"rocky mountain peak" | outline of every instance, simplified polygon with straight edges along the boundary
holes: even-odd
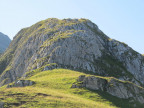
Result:
[[[0,53],[3,53],[9,45],[11,41],[9,37],[6,35],[0,32]]]
[[[15,37],[7,51],[4,54],[0,60],[0,72],[1,74],[0,79],[1,85],[9,83],[16,80],[16,79],[21,77],[27,72],[31,71],[35,69],[41,68],[44,70],[48,70],[52,68],[64,68],[86,72],[92,74],[103,76],[110,76],[115,77],[122,80],[127,80],[139,85],[143,85],[144,83],[143,76],[144,78],[144,57],[140,54],[136,52],[131,48],[127,45],[121,42],[111,39],[107,36],[99,29],[97,25],[86,19],[62,19],[62,20],[55,18],[49,18],[49,19],[41,21],[35,24],[30,27],[22,29]]]

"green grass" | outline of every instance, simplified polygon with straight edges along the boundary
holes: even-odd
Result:
[[[80,75],[90,75],[79,72],[65,69],[55,69],[53,70],[46,71],[40,72],[35,72],[31,75],[33,76],[29,76],[25,79],[31,80],[36,82],[36,84],[32,86],[26,87],[10,88],[6,88],[6,86],[4,86],[0,88],[0,92],[1,96],[0,97],[0,101],[7,103],[5,106],[7,108],[15,107],[18,108],[66,108],[115,108],[119,107],[124,108],[132,108],[133,104],[129,104],[128,100],[125,100],[117,98],[108,94],[108,93],[97,91],[93,91],[83,88],[71,88],[72,85],[77,79]]]

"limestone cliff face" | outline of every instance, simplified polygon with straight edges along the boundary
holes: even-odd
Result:
[[[9,47],[0,59],[0,72],[1,74],[0,79],[1,85],[6,84],[13,81],[22,76],[27,72],[41,67],[43,66],[45,70],[50,68],[46,65],[56,64],[56,68],[65,68],[87,72],[94,74],[97,74],[103,76],[112,76],[118,78],[122,80],[128,80],[133,82],[139,85],[144,84],[144,80],[142,79],[144,76],[144,57],[138,53],[134,51],[129,47],[125,44],[111,39],[104,34],[95,24],[90,21],[86,19],[65,19],[61,20],[53,18],[39,22],[35,24],[30,27],[23,29],[16,35],[14,39],[11,43]]]
[[[11,41],[9,37],[8,36],[3,34],[3,33],[0,32],[0,53],[3,53],[6,49],[6,47],[7,49]]]
[[[72,88],[80,88],[85,87],[92,90],[99,90],[104,91],[114,96],[124,99],[131,99],[131,101],[138,101],[143,104],[144,104],[144,88],[138,86],[130,82],[126,81],[121,81],[114,78],[106,77],[90,76],[86,76],[82,75],[81,77],[80,75],[77,81],[77,82],[72,85]]]
[[[109,48],[113,56],[123,63],[124,67],[125,66],[127,70],[128,71],[135,76],[136,79],[140,81],[140,82],[144,84],[144,78],[143,80],[144,72],[144,56],[143,56],[132,49],[126,45],[121,43],[114,40],[113,40],[109,42]]]

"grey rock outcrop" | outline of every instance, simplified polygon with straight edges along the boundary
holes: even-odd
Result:
[[[19,80],[17,81],[13,82],[15,83],[9,84],[8,84],[7,88],[17,87],[21,87],[30,86],[36,83],[34,81],[26,80]]]
[[[11,41],[9,37],[8,36],[3,34],[3,33],[0,32],[0,53],[3,53],[6,49],[6,47],[7,49]]]
[[[129,71],[132,75],[134,75],[137,80],[144,84],[144,78],[143,80],[144,72],[144,56],[143,56],[132,49],[127,45],[123,43],[119,42],[115,40],[110,40],[108,44],[109,44],[109,49],[113,56],[120,61],[121,61],[126,68],[128,72]]]
[[[4,102],[0,102],[0,108],[4,108]]]
[[[52,64],[50,65],[45,65],[43,69],[43,71],[55,69],[59,68],[56,64]]]
[[[4,102],[0,102],[0,108],[4,108]]]
[[[92,90],[99,90],[104,91],[114,96],[125,99],[133,98],[134,100],[138,101],[143,104],[144,104],[144,88],[138,86],[130,82],[126,82],[118,80],[114,78],[105,79],[104,77],[102,78],[103,77],[89,76],[87,77],[83,75],[81,77],[80,75],[77,81],[77,82],[72,85],[72,88],[80,88],[85,87]]]
[[[65,19],[61,20],[53,18],[39,22],[35,24],[30,27],[22,29],[14,38],[9,47],[0,59],[0,85],[6,84],[14,81],[18,78],[22,77],[25,73],[42,67],[46,67],[42,70],[54,69],[46,65],[55,63],[58,68],[64,68],[83,71],[84,72],[88,72],[93,74],[97,74],[103,76],[112,76],[124,80],[128,80],[136,84],[140,85],[144,84],[144,79],[143,81],[144,73],[144,57],[138,53],[134,51],[129,47],[123,43],[119,42],[115,40],[112,40],[101,31],[98,26],[93,23],[89,20],[85,19]]]

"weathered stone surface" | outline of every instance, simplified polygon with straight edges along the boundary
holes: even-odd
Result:
[[[92,90],[99,90],[107,92],[112,95],[120,98],[127,99],[132,98],[137,101],[138,101],[143,104],[144,104],[144,88],[142,88],[134,84],[129,82],[125,82],[118,80],[114,78],[106,79],[94,76],[87,76],[89,77],[84,76],[80,76],[77,81],[77,82],[72,85],[72,88],[80,88],[85,87]]]
[[[128,80],[134,83],[139,85],[144,84],[144,79],[143,81],[144,73],[144,57],[138,53],[134,51],[129,47],[123,43],[119,42],[115,40],[112,40],[103,33],[95,24],[90,21],[86,19],[65,19],[61,20],[57,19],[49,19],[39,22],[32,26],[21,30],[15,37],[7,51],[3,55],[1,60],[0,58],[0,73],[4,73],[0,77],[0,86],[7,84],[14,81],[19,78],[27,72],[44,66],[44,71],[55,68],[56,67],[50,67],[46,64],[56,63],[58,68],[64,68],[84,71],[97,74],[103,76],[112,76],[124,80]]]
[[[17,87],[21,87],[30,86],[36,83],[34,81],[26,80],[18,80],[14,82],[14,83],[10,85],[8,84],[7,88]]]
[[[135,78],[139,81],[144,84],[144,79],[143,81],[144,73],[144,56],[143,56],[135,51],[125,44],[122,43],[115,40],[111,40],[111,42],[110,40],[108,44],[109,48],[109,49],[113,56],[123,63],[127,70],[128,71],[132,74],[133,74]],[[137,84],[139,83],[134,82]]]
[[[4,108],[4,102],[0,102],[0,108]]]
[[[57,69],[59,67],[55,64],[53,65],[44,66],[44,67],[43,71],[55,69]]]

